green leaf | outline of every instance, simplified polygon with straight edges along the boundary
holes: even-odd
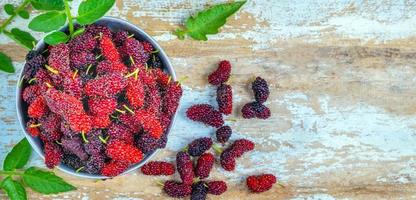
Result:
[[[11,200],[27,200],[27,195],[25,190],[21,183],[18,182],[14,180],[9,176],[3,180],[1,184],[2,188],[7,194],[10,199]]]
[[[26,165],[30,157],[32,150],[32,149],[29,143],[26,138],[24,138],[18,143],[14,146],[10,153],[8,153],[4,161],[3,165],[3,169],[7,171],[11,171],[15,169],[20,169]]]
[[[81,3],[78,9],[78,13],[77,22],[81,24],[82,25],[90,24],[94,22],[106,14],[106,12],[110,10],[114,4],[116,0],[86,0]]]
[[[12,63],[11,59],[5,54],[1,52],[0,53],[0,70],[8,73],[14,73],[15,71],[15,70]]]
[[[31,3],[34,8],[38,10],[57,10],[59,11],[64,10],[65,7],[64,4],[63,0],[31,0]]]
[[[70,37],[64,33],[59,31],[56,31],[46,36],[44,39],[45,42],[50,45],[55,45],[61,43],[66,43],[69,39]]]
[[[15,9],[13,5],[11,4],[5,4],[4,7],[5,12],[9,15],[13,15],[15,13]]]
[[[202,40],[207,41],[207,34],[214,34],[218,33],[218,29],[226,23],[226,19],[240,9],[240,7],[244,5],[246,1],[238,1],[233,3],[228,3],[216,5],[206,10],[199,12],[195,17],[191,17],[186,20],[185,24],[186,30],[178,30],[173,34],[178,35],[179,39],[183,39],[185,34],[189,35],[191,37],[196,40]]]
[[[83,33],[84,31],[85,33],[85,28],[83,27],[81,28],[80,28],[75,31],[74,32],[72,35],[73,39],[74,38],[79,35]]]
[[[29,24],[29,28],[35,31],[42,32],[48,32],[59,29],[61,27],[65,24],[67,17],[65,13],[56,11],[52,11],[45,13],[38,16],[33,19],[32,20]]]
[[[29,12],[26,11],[26,10],[22,10],[18,12],[18,15],[24,19],[28,19],[29,17]]]
[[[24,183],[34,190],[35,191],[45,194],[53,194],[75,190],[76,188],[63,180],[63,179],[55,175],[54,173],[45,171],[32,167],[30,167],[24,172],[23,177]]]
[[[3,32],[6,34],[16,41],[18,43],[28,48],[28,49],[32,49],[36,43],[37,42],[36,40],[29,32],[23,31],[17,28],[13,28],[10,32]]]

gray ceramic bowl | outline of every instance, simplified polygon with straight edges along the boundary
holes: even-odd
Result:
[[[151,43],[155,49],[159,50],[158,55],[162,62],[164,69],[164,71],[171,75],[173,80],[176,80],[176,76],[172,66],[166,54],[157,42],[150,36],[141,29],[134,25],[124,20],[116,18],[110,17],[104,17],[95,23],[96,24],[105,25],[114,31],[124,30],[134,34],[135,38],[143,41],[147,41]],[[27,104],[22,100],[22,89],[26,86],[24,82],[23,84],[17,86],[16,99],[17,99],[16,103],[18,118],[22,129],[23,129],[25,136],[35,151],[44,159],[44,153],[42,148],[42,144],[39,138],[31,136],[27,131],[25,127],[28,121],[28,117],[26,112],[27,108]],[[99,179],[105,179],[109,177],[98,175],[93,175],[86,173],[76,173],[75,170],[67,166],[60,164],[57,168],[69,174],[80,177],[84,178]],[[156,154],[158,150],[156,150],[145,155],[143,160],[127,169],[123,174],[125,174],[135,170],[139,168],[147,162]],[[40,52],[42,52],[46,46],[42,38],[37,44],[34,50]],[[167,131],[170,131],[172,125],[174,121],[176,114],[175,114]],[[21,80],[23,73],[23,68],[18,79]],[[66,31],[68,27],[66,27],[61,30]]]

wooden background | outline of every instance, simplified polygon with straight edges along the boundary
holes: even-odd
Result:
[[[231,139],[248,138],[257,143],[255,150],[238,161],[238,166],[234,173],[225,172],[217,166],[210,178],[226,180],[231,189],[222,196],[209,196],[208,199],[393,199],[416,199],[416,98],[416,1],[404,0],[307,0],[250,0],[238,14],[230,18],[220,34],[209,37],[209,42],[199,42],[190,40],[180,41],[170,33],[190,15],[210,5],[225,1],[215,0],[206,1],[186,0],[119,0],[109,15],[129,20],[146,31],[158,41],[170,57],[179,78],[188,75],[178,118],[172,131],[168,146],[154,159],[173,160],[175,153],[194,138],[213,134],[215,130],[187,120],[183,115],[187,107],[198,102],[207,102],[215,105],[215,88],[207,84],[206,77],[221,59],[229,59],[234,66],[232,83],[235,107],[232,117],[238,122],[228,121],[235,133]],[[145,177],[139,172],[104,181],[94,181],[76,178],[57,171],[59,175],[78,187],[78,191],[52,196],[43,196],[30,191],[30,199],[168,199],[155,182],[166,178]],[[16,74],[10,75],[0,74],[0,160],[23,135],[16,119],[15,97]],[[262,76],[270,82],[271,96],[267,104],[272,109],[272,117],[267,120],[243,120],[240,112],[241,106],[253,99],[248,84],[254,75]],[[246,176],[263,172],[274,173],[287,187],[283,189],[278,187],[261,194],[249,194],[244,183]],[[23,66],[25,51],[0,35],[0,49],[11,55],[18,70]],[[31,163],[43,167],[43,161],[34,153]],[[27,21],[19,19],[13,24],[27,30]],[[1,6],[8,2],[17,4],[18,1],[2,0]],[[5,20],[6,16],[2,9],[0,18]],[[42,38],[43,34],[36,33],[36,38]],[[81,1],[74,1],[75,9]]]

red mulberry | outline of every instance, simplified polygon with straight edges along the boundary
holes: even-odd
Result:
[[[143,106],[145,98],[145,93],[144,86],[141,80],[136,80],[132,78],[131,78],[126,82],[128,82],[126,90],[126,96],[130,104],[131,105],[135,108],[139,108]]]
[[[143,157],[143,153],[138,149],[132,145],[127,144],[121,141],[113,140],[107,146],[106,152],[109,157],[115,160],[128,163],[130,164],[132,163],[136,163],[142,160]]]
[[[49,66],[53,68],[59,72],[68,71],[70,71],[70,58],[69,47],[65,44],[59,44],[51,47],[50,52],[48,59],[48,62]]]
[[[108,134],[110,136],[110,140],[114,140],[113,139],[117,140],[122,141],[127,144],[131,144],[130,145],[134,143],[133,133],[130,129],[125,126],[121,124],[118,124],[114,123],[109,127]]]
[[[232,89],[230,85],[225,84],[221,84],[217,89],[217,102],[219,107],[219,111],[224,114],[227,115],[231,114],[232,112],[232,104],[233,106],[232,97]]]
[[[192,187],[191,184],[181,183],[173,181],[166,181],[164,184],[163,190],[171,197],[178,198],[182,198],[186,197],[190,195],[192,191]]]
[[[85,32],[83,34],[76,37],[69,42],[68,45],[72,53],[73,52],[90,52],[96,47],[97,43],[97,41],[91,33]]]
[[[84,92],[89,96],[97,96],[102,97],[113,98],[116,94],[120,92],[125,88],[127,84],[125,79],[119,74],[113,74],[105,76],[104,76],[88,82],[87,83],[84,88]]]
[[[91,98],[88,100],[88,104],[90,112],[93,115],[98,115],[107,116],[113,112],[116,108],[117,107],[117,103],[116,99],[110,98]]]
[[[89,25],[87,26],[84,34],[90,34],[94,37],[102,35],[103,36],[110,38],[112,38],[112,34],[111,30],[107,27],[102,25],[92,24],[94,25]]]
[[[24,89],[23,94],[22,96],[24,101],[30,104],[31,103],[39,96],[40,96],[41,92],[40,87],[37,85],[30,85]]]
[[[192,184],[194,176],[193,162],[192,162],[191,158],[188,153],[184,152],[178,152],[177,155],[176,159],[177,169],[184,184]]]
[[[204,153],[198,158],[197,163],[195,170],[195,175],[200,178],[203,179],[208,178],[211,171],[214,165],[215,160],[214,156],[210,153]]]
[[[231,65],[229,61],[228,61],[225,60],[220,62],[218,68],[212,73],[208,76],[208,81],[213,85],[219,85],[222,83],[224,83],[229,79],[231,71]]]
[[[136,111],[135,115],[138,121],[142,126],[145,132],[146,132],[156,139],[159,139],[163,133],[163,130],[159,120],[157,118],[154,114],[148,111],[141,110],[137,110],[139,111]]]
[[[62,151],[59,146],[53,143],[46,143],[44,147],[45,155],[45,163],[47,167],[51,169],[58,165],[61,161],[62,157]]]
[[[274,183],[275,185],[276,181],[276,177],[274,175],[270,174],[261,174],[263,175],[254,176],[250,176],[246,179],[246,183],[249,189],[253,192],[257,193],[264,192],[271,189]]]
[[[160,176],[161,175],[167,176],[172,175],[175,173],[175,168],[173,164],[167,162],[159,161],[153,161],[146,163],[141,169],[142,173],[146,175]]]
[[[222,126],[224,122],[221,113],[213,108],[211,105],[205,104],[196,104],[198,105],[194,105],[187,110],[186,113],[187,117],[192,120],[195,121],[201,122],[208,125],[218,128]]]
[[[43,96],[39,96],[29,105],[28,109],[28,113],[29,117],[35,118],[39,118],[43,116],[48,112],[48,108],[44,99]]]
[[[127,169],[129,165],[127,163],[116,161],[111,161],[111,162],[104,165],[101,170],[101,174],[105,176],[112,177],[114,177],[122,173]]]
[[[100,41],[100,46],[101,52],[104,57],[110,61],[114,63],[116,62],[120,62],[121,60],[120,56],[117,50],[117,49],[112,41],[109,37],[103,36]]]
[[[227,184],[223,181],[212,181],[207,183],[208,189],[208,193],[211,194],[216,195],[220,195],[227,191]]]

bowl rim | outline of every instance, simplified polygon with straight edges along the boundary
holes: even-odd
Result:
[[[145,40],[149,42],[153,45],[155,49],[159,50],[158,54],[160,58],[164,64],[164,69],[168,71],[174,81],[177,80],[175,72],[171,63],[168,56],[160,45],[156,41],[156,40],[139,27],[135,25],[130,22],[120,18],[108,16],[104,16],[92,24],[99,24],[116,23],[120,24],[124,27],[128,27]],[[45,159],[43,151],[39,145],[35,141],[35,137],[31,136],[26,129],[26,124],[24,124],[24,116],[22,108],[22,100],[21,95],[23,91],[23,84],[20,84],[21,81],[17,81],[16,90],[16,107],[18,120],[21,128],[26,138],[34,150],[43,160]],[[115,178],[106,176],[89,174],[84,172],[78,173],[62,163],[55,167],[68,174],[78,177],[82,178],[95,179],[102,179]],[[160,149],[156,149],[139,162],[131,166],[126,170],[117,176],[124,175],[136,170],[142,166],[146,163],[158,153]],[[32,50],[38,50],[42,48],[46,45],[43,37],[36,45]],[[178,110],[172,117],[171,122],[167,130],[168,134],[170,132],[173,125],[175,121]],[[22,80],[24,65],[20,71],[18,80]],[[60,30],[64,30],[68,28],[68,24],[67,24]]]

